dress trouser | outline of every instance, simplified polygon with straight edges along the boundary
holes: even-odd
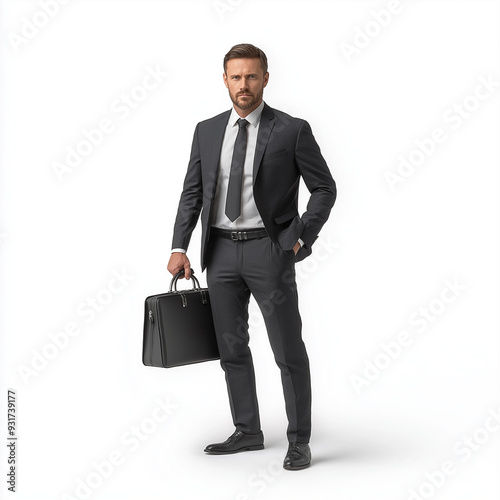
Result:
[[[290,442],[309,443],[311,428],[311,390],[309,362],[301,334],[301,320],[298,308],[298,300],[295,277],[295,256],[293,250],[283,251],[267,237],[244,241],[233,241],[224,237],[211,235],[209,243],[207,265],[207,277],[220,356],[220,362],[225,374],[231,411],[235,428],[253,435],[261,430],[252,356],[249,346],[248,319],[248,306],[251,293],[262,311],[276,363],[280,367],[288,423],[287,436]]]

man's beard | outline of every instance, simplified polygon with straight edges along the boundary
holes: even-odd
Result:
[[[234,105],[243,110],[249,109],[261,100],[263,96],[263,91],[261,91],[258,95],[254,96],[251,100],[246,102],[238,101],[238,97],[233,95],[229,91],[230,97],[231,99],[234,104]]]

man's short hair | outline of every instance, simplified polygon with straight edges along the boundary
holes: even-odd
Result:
[[[268,67],[267,58],[264,52],[260,49],[251,44],[238,44],[233,46],[229,52],[225,55],[224,60],[224,72],[227,73],[227,62],[232,59],[247,58],[259,58],[264,74],[268,72]]]

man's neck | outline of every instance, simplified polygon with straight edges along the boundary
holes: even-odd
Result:
[[[244,110],[238,107],[234,104],[233,105],[234,108],[237,113],[241,118],[245,118],[251,113],[257,109],[262,103],[264,99],[260,99],[262,100],[251,108],[245,109]]]

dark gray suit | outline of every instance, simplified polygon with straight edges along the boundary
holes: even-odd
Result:
[[[267,231],[269,237],[246,241],[233,241],[211,235],[210,221],[212,204],[215,196],[221,148],[230,110],[198,124],[195,131],[190,160],[176,218],[172,247],[187,249],[191,236],[201,211],[202,234],[201,257],[202,270],[206,270],[221,358],[221,365],[225,372],[233,418],[236,428],[248,433],[257,433],[260,429],[252,359],[248,343],[248,303],[251,293],[261,308],[277,364],[281,370],[289,426],[287,434],[290,442],[309,443],[311,398],[308,357],[301,336],[301,322],[298,308],[294,264],[310,255],[313,244],[321,228],[328,218],[336,197],[336,186],[308,123],[271,108],[266,104],[262,112],[255,153],[253,194],[257,208]],[[311,193],[305,214],[299,215],[297,203],[300,176]],[[295,257],[292,249],[300,237],[305,244]]]

